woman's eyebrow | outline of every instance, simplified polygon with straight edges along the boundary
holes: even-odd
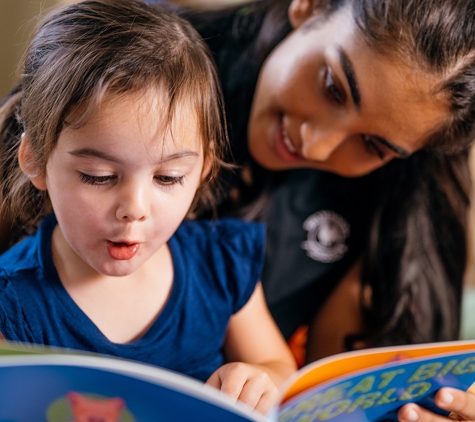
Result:
[[[340,46],[338,49],[340,64],[347,79],[353,101],[356,107],[359,109],[361,108],[361,99],[357,81],[353,66],[349,58],[342,48]],[[411,154],[404,149],[381,137],[377,137],[377,140],[388,148],[395,152],[402,158],[408,158]]]
[[[407,151],[401,147],[397,146],[385,139],[384,138],[376,137],[377,140],[388,148],[395,152],[402,158],[406,158],[410,156],[411,154]]]
[[[338,49],[340,64],[343,70],[349,85],[352,98],[355,105],[359,110],[361,107],[361,99],[355,74],[353,66],[349,58],[342,48],[340,46]]]
[[[121,160],[113,156],[102,151],[91,148],[76,149],[78,150],[69,151],[69,155],[70,154],[76,157],[83,158],[98,158],[102,160],[113,162],[119,164],[121,163]],[[190,150],[186,149],[166,155],[162,156],[159,163],[162,163],[179,159],[189,157],[199,157],[199,154],[195,151]]]

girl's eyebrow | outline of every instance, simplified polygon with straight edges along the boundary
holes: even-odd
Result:
[[[119,164],[122,161],[113,156],[102,151],[99,151],[92,148],[83,148],[68,152],[75,157],[84,158],[98,158],[102,160],[108,161]],[[189,157],[199,157],[199,154],[195,151],[185,149],[171,154],[162,156],[160,162],[158,163],[162,163],[179,159]]]

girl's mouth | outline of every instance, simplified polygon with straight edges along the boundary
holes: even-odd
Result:
[[[138,243],[130,243],[132,244],[121,242],[117,242],[107,241],[106,247],[109,254],[113,259],[118,260],[129,260],[133,258],[139,250],[140,244]]]

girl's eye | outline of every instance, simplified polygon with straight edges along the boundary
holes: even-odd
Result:
[[[172,176],[160,175],[156,175],[155,178],[159,183],[160,184],[164,186],[170,186],[174,185],[178,183],[183,186],[184,176]]]
[[[332,75],[331,69],[328,68],[325,77],[325,87],[330,96],[339,104],[343,104],[343,97],[342,93],[339,89],[335,83],[333,78]]]
[[[81,182],[88,184],[95,185],[102,185],[106,184],[115,178],[116,176],[112,175],[104,176],[95,176],[89,175],[82,173],[80,173],[80,178]]]
[[[364,142],[366,150],[371,153],[374,154],[378,155],[378,156],[382,161],[385,157],[385,153],[379,145],[379,143],[370,136],[366,135],[362,135],[362,138]]]

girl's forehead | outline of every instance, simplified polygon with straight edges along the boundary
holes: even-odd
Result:
[[[177,102],[172,109],[160,91],[156,89],[152,89],[142,92],[122,94],[118,95],[108,94],[101,103],[96,106],[93,111],[85,112],[90,115],[83,123],[79,122],[84,115],[84,109],[75,109],[69,118],[71,123],[63,130],[68,136],[60,136],[59,140],[66,139],[70,142],[79,143],[91,143],[91,139],[103,144],[120,144],[125,143],[133,145],[143,144],[152,149],[158,148],[162,150],[192,149],[198,151],[202,150],[199,122],[195,109],[187,102]]]

